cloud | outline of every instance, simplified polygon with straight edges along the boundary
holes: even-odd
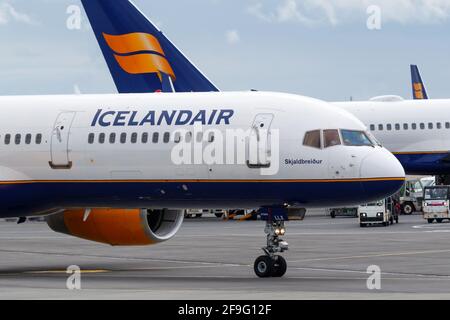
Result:
[[[226,37],[228,44],[232,45],[236,44],[240,42],[240,36],[238,31],[236,30],[230,30],[226,32]]]
[[[0,25],[6,25],[13,21],[15,22],[27,24],[31,25],[35,25],[38,23],[32,19],[28,14],[22,13],[18,11],[14,8],[12,4],[6,1],[2,1],[4,2],[0,2]]]
[[[420,23],[423,24],[434,24],[444,22],[450,20],[450,0],[342,0],[288,0],[276,1],[252,0],[247,9],[248,13],[264,21],[274,23],[284,23],[288,22],[300,23],[304,25],[311,26],[327,24],[333,26],[350,22],[367,16],[367,8],[372,5],[380,6],[381,12],[381,17],[383,22],[392,22],[404,24]]]

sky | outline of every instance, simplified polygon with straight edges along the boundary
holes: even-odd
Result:
[[[188,0],[166,0],[162,1],[134,0],[135,4],[160,27],[169,38],[223,91],[254,89],[295,93],[329,101],[366,100],[379,95],[393,94],[411,98],[409,64],[419,64],[430,98],[450,98],[450,0]],[[71,94],[79,90],[83,93],[116,93],[115,87],[83,10],[81,29],[71,29],[66,26],[70,15],[66,11],[73,6],[82,7],[79,0],[0,0],[0,95]]]

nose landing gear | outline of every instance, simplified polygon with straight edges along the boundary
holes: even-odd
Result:
[[[270,221],[270,219],[266,221],[265,232],[267,235],[267,246],[261,249],[266,253],[256,259],[254,265],[254,270],[257,276],[262,278],[271,277],[282,277],[286,273],[287,267],[286,259],[276,253],[282,253],[288,249],[288,243],[279,237],[285,235],[286,230],[284,221]]]

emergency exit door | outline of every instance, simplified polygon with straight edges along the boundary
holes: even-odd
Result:
[[[70,169],[72,166],[72,162],[70,161],[69,148],[70,131],[75,116],[75,112],[64,112],[60,113],[55,122],[52,133],[51,140],[51,161],[49,162],[51,169]]]
[[[253,123],[248,141],[248,152],[247,163],[250,168],[265,168],[270,167],[271,151],[270,131],[272,123],[274,116],[273,114],[258,114],[255,118]]]

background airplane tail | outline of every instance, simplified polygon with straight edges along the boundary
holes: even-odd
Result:
[[[413,98],[419,100],[424,99],[428,99],[428,96],[423,82],[418,68],[417,65],[411,65],[412,88],[413,92]]]
[[[130,0],[81,0],[86,12],[119,93],[144,93],[160,91],[167,92],[202,92],[219,91],[216,86],[203,75],[163,34]]]

